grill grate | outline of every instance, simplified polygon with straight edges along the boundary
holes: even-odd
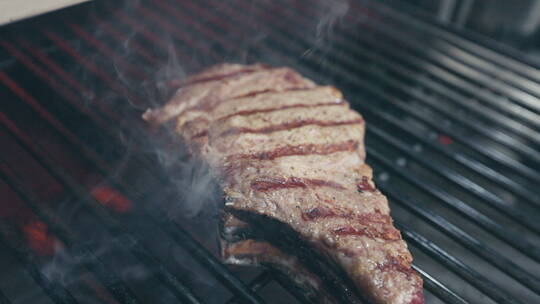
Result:
[[[4,249],[17,259],[53,303],[85,303],[79,284],[56,279],[43,265],[46,259],[24,244],[26,222],[42,221],[70,257],[86,261],[78,265],[94,277],[99,286],[92,289],[92,297],[106,303],[145,303],[151,298],[123,276],[115,260],[84,241],[83,223],[62,218],[66,211],[52,202],[24,171],[35,168],[63,193],[92,219],[118,246],[151,272],[149,285],[164,293],[159,302],[205,303],[270,302],[276,298],[263,292],[276,281],[299,302],[308,303],[283,277],[266,271],[254,276],[224,266],[214,257],[212,244],[166,212],[179,196],[159,189],[172,187],[166,172],[161,171],[154,154],[133,152],[130,147],[147,147],[144,137],[150,137],[140,119],[140,110],[156,99],[165,100],[172,90],[167,84],[182,69],[187,73],[210,64],[228,60],[264,61],[294,67],[315,81],[337,85],[367,120],[367,161],[374,166],[377,184],[390,199],[396,224],[412,248],[417,268],[424,278],[429,303],[533,303],[540,294],[540,224],[535,219],[539,216],[540,154],[540,71],[534,64],[522,61],[520,54],[489,42],[472,43],[467,34],[430,23],[421,16],[414,17],[373,1],[349,2],[348,13],[327,33],[328,14],[321,15],[321,8],[303,1],[283,0],[269,2],[156,0],[123,7],[102,2],[82,6],[85,21],[58,13],[60,27],[48,23],[37,28],[39,39],[7,34],[0,44],[8,57],[0,76],[5,91],[0,91],[6,102],[0,114],[2,141],[13,155],[21,155],[19,162],[8,153],[2,157],[0,175],[6,186],[1,189],[13,193],[27,219],[23,221],[8,219],[0,225],[0,252]],[[214,281],[219,281],[227,292],[219,292],[186,276],[183,261],[165,256],[148,246],[153,233],[185,251]],[[94,191],[102,181],[135,205],[129,212],[120,212],[103,203]],[[0,282],[0,303],[15,303],[15,295]],[[136,182],[131,175],[141,176],[145,185]],[[216,292],[217,296],[209,297],[204,291]],[[51,303],[41,298],[34,303]],[[74,153],[78,164],[71,163]]]

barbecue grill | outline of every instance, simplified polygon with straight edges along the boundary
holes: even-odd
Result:
[[[292,0],[250,2],[246,0],[216,1],[159,0],[127,2],[96,1],[2,27],[0,36],[1,136],[3,150],[1,159],[0,250],[0,303],[303,303],[307,302],[285,277],[268,270],[227,267],[218,260],[215,228],[219,202],[200,193],[211,192],[212,183],[204,179],[203,169],[188,164],[180,144],[164,132],[158,136],[139,119],[144,109],[166,101],[181,78],[216,62],[261,62],[292,67],[319,83],[336,85],[367,121],[367,162],[373,166],[378,187],[389,197],[395,222],[412,250],[416,270],[424,277],[427,303],[540,303],[540,295],[540,137],[540,67],[515,50],[479,36],[436,23],[402,3],[386,4],[370,0],[333,3]]]

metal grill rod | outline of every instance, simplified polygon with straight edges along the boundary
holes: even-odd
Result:
[[[130,27],[134,31],[139,34],[140,34],[147,40],[151,43],[158,45],[162,51],[166,51],[168,46],[164,40],[158,39],[157,36],[147,29],[145,27],[144,23],[140,23],[134,20],[122,10],[115,10],[107,6],[104,6],[105,13],[107,13],[119,19],[123,23]],[[101,20],[97,24],[107,23]],[[179,56],[183,56],[180,53]]]
[[[525,255],[526,255],[537,261],[539,260],[540,253],[537,247],[522,238],[517,234],[506,229],[499,224],[443,190],[440,188],[423,182],[417,178],[410,176],[404,171],[396,168],[392,161],[387,160],[375,152],[372,156],[379,162],[384,164],[389,170],[434,197],[439,201],[443,202],[451,208],[459,212],[466,217],[470,219],[474,223],[482,227],[487,231],[512,246]]]
[[[438,112],[446,114],[456,120],[468,126],[483,135],[496,142],[500,142],[503,145],[507,146],[515,142],[515,139],[509,140],[507,138],[523,137],[516,133],[511,135],[495,129],[493,133],[489,133],[484,124],[479,125],[473,124],[447,110],[434,100],[411,87],[407,87],[398,85],[397,89],[413,97],[432,108]],[[415,72],[394,62],[391,63],[391,58],[387,57],[384,58],[376,53],[367,51],[366,44],[359,44],[355,50],[354,55],[372,60],[401,77],[406,78],[415,74]],[[465,97],[458,95],[454,92],[449,91],[448,89],[436,84],[431,80],[422,77],[418,79],[419,83],[436,93],[448,97],[447,100],[454,104],[476,113],[480,116],[484,115],[483,110],[490,110],[484,107],[478,108],[463,100]],[[539,152],[520,143],[518,144],[525,147],[518,148],[524,153],[532,155]],[[537,138],[533,137],[537,132],[529,129],[526,134],[527,139],[538,142]],[[364,43],[378,43],[365,37]],[[517,130],[525,131],[521,125]],[[500,120],[495,121],[491,120],[498,124]],[[509,119],[504,118],[505,122]],[[340,35],[335,37],[344,37]],[[501,136],[504,139],[500,140]]]
[[[98,24],[108,35],[119,41],[123,41],[126,39],[123,34],[116,29],[105,22],[101,22],[95,14],[90,14],[91,19],[94,24]],[[143,58],[148,62],[153,65],[158,66],[160,63],[158,59],[149,52],[141,45],[135,41],[130,41],[130,47],[134,48],[138,55]]]
[[[38,49],[22,38],[19,38],[18,41],[20,45],[36,58],[38,62],[44,64],[46,68],[43,68],[34,63],[32,59],[23,53],[16,47],[10,43],[2,40],[0,44],[22,63],[31,71],[44,80],[78,111],[87,116],[102,130],[104,134],[110,138],[116,138],[120,135],[114,129],[110,127],[112,121],[120,121],[120,116],[103,105],[107,102],[100,100],[96,100],[92,93],[89,93],[90,89],[81,84],[72,77],[58,65]],[[99,112],[94,111],[86,106],[82,102],[88,95],[91,99],[87,102],[97,106]],[[69,89],[64,85],[60,84],[52,75],[57,75],[61,80],[70,85],[73,89]],[[48,73],[46,69],[50,69],[54,74]],[[76,142],[81,140],[76,138],[71,141]],[[73,92],[77,92],[81,97],[77,96]]]
[[[73,91],[69,90],[53,78],[50,73],[33,62],[31,58],[27,56],[18,48],[6,41],[0,41],[0,45],[10,53],[15,58],[21,63],[38,76],[46,81],[48,85],[52,87],[57,92],[67,101],[75,106],[80,105],[80,101]],[[66,74],[57,66],[47,64],[49,62],[48,58],[35,47],[29,45],[27,41],[20,37],[19,42],[40,61],[46,63],[47,67],[52,70],[56,74],[60,74],[63,81],[70,84],[74,80]],[[106,123],[102,116],[97,115],[87,107],[81,107],[79,106],[78,109],[81,113],[91,118],[94,123],[103,128],[105,133],[109,130],[103,127]],[[74,90],[83,96],[88,95],[89,90],[76,86],[75,85]]]
[[[429,36],[434,36],[450,44],[471,54],[479,56],[487,60],[496,65],[504,67],[515,73],[536,81],[540,81],[540,71],[514,58],[510,54],[501,54],[501,51],[508,53],[509,49],[501,50],[500,44],[489,41],[489,47],[486,47],[469,39],[461,37],[449,31],[440,29],[437,25],[418,18],[412,18],[405,13],[390,8],[385,5],[374,5],[368,1],[363,1],[362,3],[383,14],[397,20],[408,27],[413,27],[418,31],[424,33]],[[478,35],[474,38],[477,40],[484,40],[485,38]],[[498,48],[499,52],[494,51],[489,48]],[[408,8],[409,13],[412,8]]]
[[[113,77],[101,70],[96,68],[90,61],[83,57],[59,36],[48,29],[44,29],[40,32],[47,38],[54,42],[57,47],[77,60],[80,64],[93,73],[104,79],[115,91],[124,96],[129,100],[137,104],[141,104],[139,97],[130,89],[122,85],[117,81]]]
[[[486,75],[477,70],[470,67],[450,57],[434,48],[430,48],[430,52],[421,49],[421,44],[415,44],[411,41],[400,38],[404,33],[395,28],[391,28],[378,22],[376,27],[382,33],[392,36],[395,40],[399,41],[400,45],[416,56],[420,55],[424,58],[445,69],[459,73],[460,76],[473,82],[479,87],[489,87],[492,91],[509,97],[509,101],[518,106],[534,114],[540,114],[540,109],[533,103],[538,102],[538,97],[526,92],[519,90],[500,80]]]
[[[440,39],[435,40],[431,39],[439,37],[429,37],[419,31],[410,30],[410,26],[405,25],[395,20],[387,19],[390,23],[385,24],[391,28],[398,28],[402,31],[406,31],[416,42],[420,42],[424,45],[428,45],[442,55],[446,66],[453,66],[454,69],[475,80],[480,83],[488,84],[488,86],[494,86],[496,90],[512,96],[518,100],[513,102],[520,104],[534,112],[538,112],[538,106],[531,102],[534,99],[538,99],[540,88],[539,84],[519,74],[512,72],[505,68],[497,65],[476,55],[470,54],[445,42]],[[431,54],[430,58],[436,56],[435,52]],[[497,88],[496,84],[501,84],[501,88]],[[519,101],[520,97],[525,101]],[[489,79],[495,81],[490,83]]]
[[[261,290],[266,286],[273,280],[272,275],[267,271],[265,271],[259,275],[249,282],[248,286],[252,291],[256,293]],[[237,298],[233,296],[224,304],[232,304],[237,303]]]
[[[398,150],[409,158],[420,164],[425,168],[460,186],[465,190],[473,194],[478,198],[488,203],[488,207],[491,203],[491,206],[500,205],[501,209],[500,209],[502,213],[512,210],[512,207],[501,199],[490,192],[486,189],[484,189],[470,180],[449,170],[445,167],[435,162],[431,162],[422,157],[403,144],[380,129],[374,126],[368,132],[371,134],[376,134],[376,137],[381,138],[386,142],[389,143]],[[528,223],[533,223],[536,219],[524,213],[520,214],[514,215],[519,222],[525,226],[529,227],[533,230],[538,232],[536,225],[528,225]]]
[[[439,215],[433,212],[420,207],[414,202],[404,195],[393,190],[382,182],[377,183],[381,188],[392,200],[421,218],[437,227],[447,235],[488,262],[502,271],[512,277],[537,294],[540,294],[540,279],[525,270],[510,260],[493,249],[480,242],[469,234]]]
[[[417,142],[420,142],[427,147],[462,165],[472,171],[479,174],[522,198],[526,197],[528,199],[533,202],[540,200],[538,194],[532,192],[518,183],[511,179],[465,155],[450,150],[434,144],[419,133],[408,128],[402,128],[397,121],[388,114],[380,111],[375,111],[368,107],[364,107],[360,104],[355,105],[362,109],[362,114],[372,117],[376,117],[377,119],[393,126],[393,128],[401,130],[406,133]]]
[[[286,277],[280,273],[274,272],[274,279],[286,290],[297,299],[299,303],[304,304],[311,304],[313,301],[308,298],[302,293],[300,291],[293,283],[292,280]]]
[[[469,121],[447,110],[438,103],[410,87],[393,84],[397,89],[420,100],[424,104],[438,112],[448,116],[464,125],[512,150],[528,156],[532,159],[536,159],[540,153],[519,141],[515,140],[515,135],[510,135],[505,132],[491,129],[487,130],[485,125],[480,126]],[[341,47],[339,50],[352,55],[357,55],[361,54],[361,57],[368,58],[373,60],[404,78],[409,78],[416,73],[404,65],[394,62],[390,63],[392,56],[387,48],[381,46],[383,43],[366,35],[361,35],[360,39],[365,43],[359,43],[353,47],[350,34],[344,30],[343,34],[333,36],[331,41],[337,41]],[[465,97],[456,98],[447,90],[441,90],[441,87],[428,86],[439,93],[444,92],[443,95],[447,95],[449,101],[472,110],[480,116],[487,116],[481,111],[462,100]],[[380,55],[376,53],[367,51],[368,47],[375,46],[382,49],[380,51],[389,55],[384,58]],[[539,139],[531,134],[525,133],[526,137],[532,141],[539,143]],[[420,81],[424,84],[433,82],[430,79],[422,78]],[[351,61],[361,62],[355,56]],[[536,134],[540,133],[530,130]],[[386,77],[394,76],[391,74]],[[388,82],[395,82],[388,80]]]
[[[80,26],[74,23],[69,21],[64,18],[63,20],[65,25],[69,28],[79,37],[80,37],[90,45],[103,54],[115,62],[121,68],[127,70],[131,74],[135,76],[140,80],[145,78],[145,73],[137,66],[133,65],[128,62],[121,56],[116,53],[109,47],[100,41],[95,38]]]
[[[402,232],[404,239],[418,247],[473,285],[489,297],[499,303],[521,303],[521,302],[505,293],[497,286],[493,284],[485,277],[481,275],[454,257],[443,250],[439,247],[422,236],[401,223],[395,222],[397,228]]]
[[[182,31],[173,23],[166,20],[160,15],[145,7],[145,3],[140,3],[140,8],[138,11],[144,16],[151,20],[156,24],[165,29],[171,33],[177,38],[182,41],[191,41],[190,37],[185,35],[188,34]],[[217,53],[211,52],[204,46],[198,45],[198,48],[205,51],[205,54],[209,55],[216,61],[221,60]],[[204,27],[199,27],[200,30],[204,31]],[[157,5],[157,2],[153,3]],[[198,43],[194,44],[197,46]]]
[[[450,73],[459,73],[458,67],[441,67],[433,63],[442,61],[442,58],[434,57],[434,55],[427,56],[425,50],[422,54],[411,53],[415,50],[408,52],[388,54],[391,53],[392,45],[387,41],[395,41],[394,43],[404,44],[403,39],[397,34],[390,32],[386,32],[385,29],[373,24],[363,24],[372,31],[390,38],[387,40],[378,40],[368,35],[362,35],[357,37],[357,39],[370,41],[370,45],[375,45],[379,48],[391,58],[398,58],[396,60],[401,61],[401,65],[411,66],[434,76],[451,84],[459,84],[456,88],[469,93],[483,94],[484,98],[482,101],[493,104],[497,104],[497,108],[507,107],[502,109],[504,113],[509,114],[509,112],[519,115],[519,119],[523,121],[532,127],[538,129],[538,119],[540,115],[533,113],[510,103],[500,100],[501,96],[491,96],[482,91],[482,87],[492,89],[497,85],[493,82],[489,88],[487,83],[479,86],[475,88],[473,84],[462,79]],[[534,141],[539,142],[533,137],[529,136]],[[461,80],[454,81],[456,78]]]
[[[449,73],[453,71],[458,75],[460,70],[454,71],[455,67],[438,66],[436,60],[432,59],[431,62],[420,56],[405,52],[392,55],[401,59],[405,62],[412,63],[416,66],[424,67],[427,72],[433,75],[437,78],[444,80],[450,84],[458,84],[457,88],[466,92],[480,99],[487,104],[496,107],[505,112],[514,114],[523,119],[527,120],[527,124],[536,129],[540,126],[538,119],[539,115],[534,111],[525,108],[521,105],[500,100],[500,96],[487,94],[478,87],[471,84],[456,76]],[[401,37],[392,29],[387,28],[387,26],[378,23],[377,26],[370,25],[365,24],[372,30],[399,42],[400,45],[404,44],[410,49],[418,52],[422,51],[418,46],[406,41]]]
[[[440,299],[442,299],[445,303],[456,304],[467,304],[468,302],[460,296],[451,290],[433,277],[428,273],[417,266],[413,264],[413,269],[420,273],[424,280],[424,286],[433,293]]]

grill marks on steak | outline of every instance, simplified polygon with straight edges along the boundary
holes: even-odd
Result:
[[[269,191],[278,189],[297,188],[318,187],[330,187],[338,189],[346,189],[341,185],[331,181],[327,181],[319,179],[311,179],[292,177],[288,178],[274,177],[269,178],[261,178],[251,182],[251,188],[256,191]]]
[[[288,89],[281,92],[269,92],[249,97],[232,98],[220,101],[215,107],[208,111],[188,111],[177,118],[177,128],[187,142],[194,140],[203,144],[207,141],[209,122],[216,120],[223,121],[237,114],[246,113],[246,115],[255,114],[258,112],[271,112],[275,110],[282,110],[287,108],[302,107],[314,107],[318,105],[344,104],[341,93],[332,87],[316,87],[312,88],[300,88]]]
[[[216,155],[227,156],[237,154],[260,154],[269,151],[282,151],[278,153],[302,153],[301,150],[307,148],[315,149],[315,153],[324,153],[336,145],[340,145],[350,140],[354,140],[359,143],[363,139],[363,124],[349,124],[347,125],[342,125],[322,127],[315,125],[308,125],[286,130],[276,131],[269,134],[253,133],[245,133],[235,134],[224,137],[217,137],[211,133],[218,134],[225,130],[217,128],[209,131],[209,146],[213,149],[210,151]],[[287,152],[287,150],[299,152]],[[307,149],[305,153],[310,153]],[[359,139],[358,134],[362,135]]]
[[[224,70],[222,66],[217,68],[218,74],[208,70],[208,75],[204,74],[197,77],[191,78],[184,82],[183,82],[181,86],[184,87],[205,82],[221,80],[225,80],[227,78],[235,77],[250,73],[257,71],[265,70],[271,68],[267,65],[261,64],[257,64],[247,67],[243,65],[237,65]]]
[[[259,129],[247,128],[232,128],[224,132],[221,136],[226,136],[230,134],[247,133],[268,133],[276,131],[289,129],[311,124],[315,124],[321,126],[330,126],[347,124],[364,123],[360,117],[356,119],[352,119],[348,121],[335,122],[331,122],[312,119],[298,120],[296,121],[273,126],[265,127]],[[312,104],[314,105],[298,104],[288,105],[280,107],[267,109],[249,110],[237,112],[221,118],[218,120],[224,120],[236,116],[245,116],[255,114],[266,113],[295,108],[306,108],[335,105],[344,104],[344,102],[337,103],[335,102],[325,102],[327,103]],[[208,130],[205,128],[191,137],[191,140],[208,135]],[[202,117],[194,120],[200,123],[206,123],[205,126],[210,122],[206,119]]]
[[[341,121],[327,121],[318,119],[310,118],[299,118],[295,120],[258,128],[238,127],[234,127],[229,129],[218,135],[218,136],[222,137],[232,135],[244,133],[270,133],[278,131],[289,130],[294,128],[298,128],[303,126],[314,125],[323,127],[334,126],[350,125],[355,124],[360,124],[364,121],[360,118],[353,119]]]
[[[302,144],[281,146],[269,151],[261,151],[249,154],[235,154],[227,156],[227,162],[237,159],[273,160],[281,157],[299,155],[326,155],[344,151],[355,151],[359,145],[359,141],[349,140],[340,143],[322,144]]]
[[[302,77],[294,71],[288,68],[267,68],[260,66],[259,68],[255,68],[250,72],[242,73],[221,79],[201,82],[196,82],[184,88],[180,88],[171,101],[161,108],[148,110],[143,114],[143,118],[155,126],[166,122],[190,110],[200,110],[205,111],[212,108],[221,101],[236,97],[245,96],[254,92],[273,91],[278,92],[293,89],[298,89],[314,87],[314,83]],[[211,73],[207,73],[207,77],[211,77]]]
[[[371,180],[371,170],[364,163],[365,150],[363,145],[364,125],[360,115],[350,109],[337,90],[327,87],[318,87],[291,70],[282,68],[264,69],[227,76],[222,79],[195,83],[177,94],[176,99],[159,110],[168,118],[177,116],[177,130],[199,155],[208,162],[227,196],[226,209],[259,230],[265,230],[266,220],[277,223],[294,235],[293,239],[305,241],[321,258],[326,257],[329,264],[338,265],[362,292],[374,303],[410,304],[423,303],[421,278],[411,268],[412,258],[398,231],[393,227],[386,198],[376,189]],[[278,229],[272,232],[272,242],[286,242],[291,240]],[[254,256],[259,255],[255,247],[246,246]],[[210,78],[212,73],[207,72],[198,79]],[[213,68],[214,73],[224,75],[219,68]],[[144,117],[152,121],[152,112]],[[300,249],[299,253],[306,254],[308,249]]]
[[[371,213],[364,213],[359,215],[351,214],[350,212],[336,211],[324,206],[320,206],[302,212],[302,219],[305,221],[325,220],[330,218],[343,218],[351,220],[355,225],[343,226],[333,229],[336,235],[357,235],[366,236],[372,239],[378,239],[391,241],[394,240],[401,240],[401,236],[398,230],[393,227],[390,216],[379,212]]]
[[[263,109],[245,110],[230,114],[226,116],[219,118],[219,120],[224,120],[234,116],[245,116],[255,114],[272,112],[282,110],[294,108],[305,108],[325,106],[334,105],[344,104],[344,101],[340,100],[341,101],[336,101],[324,102],[312,104],[295,104],[285,105],[278,107]]]

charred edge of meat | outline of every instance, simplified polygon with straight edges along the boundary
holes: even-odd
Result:
[[[331,299],[334,297],[321,289],[318,289],[311,285],[306,283],[303,284],[297,280],[293,279],[291,273],[292,270],[278,263],[264,262],[260,262],[260,266],[264,267],[274,275],[279,277],[284,284],[294,287],[286,289],[292,294],[297,297],[302,299],[307,303],[337,303],[337,301],[322,301],[321,298],[327,298]],[[247,226],[243,227],[235,227],[234,229],[226,230],[225,225],[225,216],[221,216],[219,225],[221,241],[218,243],[219,251],[223,255],[225,251],[224,246],[249,239],[266,242],[261,235],[258,235]],[[243,259],[245,256],[234,256],[237,258]],[[254,258],[251,255],[246,257],[249,259]],[[324,295],[319,294],[324,291]]]
[[[227,217],[228,215],[222,210],[220,213],[218,224],[219,232],[220,237],[224,240],[230,243],[234,243],[242,240],[249,239],[259,239],[261,236],[255,236],[255,234],[252,230],[250,226],[246,224],[245,226],[241,227],[237,226],[231,227],[225,227]]]
[[[293,279],[294,275],[290,274],[292,270],[278,263],[266,262],[260,262],[260,265],[272,272],[274,276],[279,276],[280,280],[285,283],[283,287],[292,294],[298,298],[303,299],[305,303],[318,303],[322,304],[339,303],[339,302],[333,294],[329,292],[324,283],[318,288],[308,283],[302,283],[297,280]],[[269,243],[261,234],[251,229],[249,225],[236,229],[225,231],[223,224],[226,216],[222,216],[220,224],[220,230],[222,241],[217,243],[222,247],[224,243],[231,244],[249,239],[262,242]],[[310,269],[306,262],[298,260],[299,263],[304,267]],[[220,252],[224,252],[224,248],[220,247]]]
[[[301,238],[299,234],[287,225],[275,219],[269,218],[268,216],[230,208],[226,208],[226,210],[243,221],[249,223],[252,228],[253,236],[268,242],[276,247],[289,254],[296,255],[301,262],[314,273],[321,278],[325,287],[331,294],[338,295],[338,300],[342,303],[366,304],[371,303],[354,284],[354,283],[341,267],[319,253],[313,245]]]
[[[377,192],[378,190],[370,184],[368,177],[364,176],[363,175],[361,182],[357,184],[357,188],[358,192],[362,193],[363,192]]]

